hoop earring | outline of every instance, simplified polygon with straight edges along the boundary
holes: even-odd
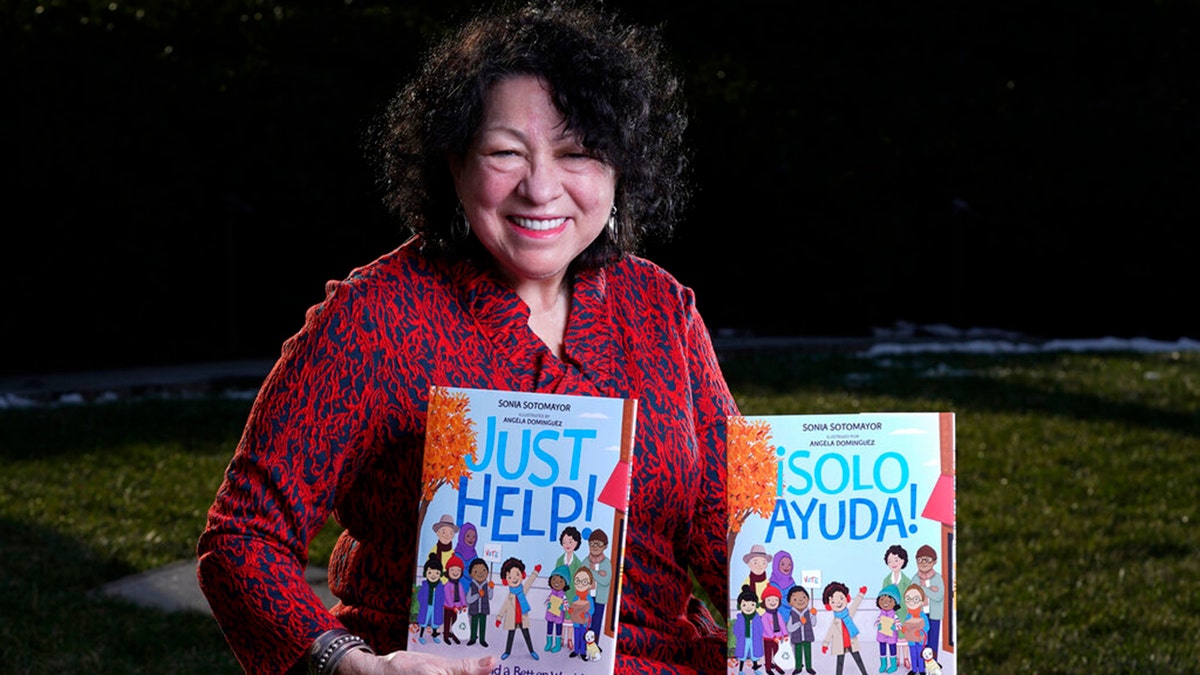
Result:
[[[609,218],[606,223],[606,228],[610,237],[615,243],[618,239],[619,233],[618,229],[619,229],[617,218],[617,207],[614,202]]]
[[[450,227],[451,238],[456,241],[463,241],[467,239],[470,233],[470,225],[465,215],[461,202],[459,202],[456,208],[455,216],[453,218]]]

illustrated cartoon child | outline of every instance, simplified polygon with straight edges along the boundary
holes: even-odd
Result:
[[[548,582],[550,589],[546,602],[547,639],[543,651],[553,653],[561,650],[563,637],[562,633],[567,607],[567,601],[565,590],[568,586],[569,568],[565,565],[560,565],[551,572]]]
[[[883,559],[890,572],[882,579],[881,588],[890,585],[894,585],[899,589],[907,588],[911,581],[907,574],[901,572],[907,565],[909,558],[907,551],[900,545],[896,544],[889,547],[885,552]]]
[[[527,577],[523,561],[511,556],[501,565],[501,575],[509,591],[496,618],[496,627],[502,627],[508,631],[506,648],[500,659],[505,660],[510,656],[515,633],[518,628],[522,631],[529,653],[534,660],[539,660],[539,655],[533,650],[531,634],[529,629],[531,609],[527,596],[541,569],[541,564],[535,565],[533,574]]]
[[[782,597],[779,589],[772,585],[768,584],[764,591],[761,604],[763,611],[760,618],[762,624],[763,641],[766,671],[770,673],[774,672],[783,675],[785,670],[773,662],[782,640],[788,636],[786,629],[786,621],[781,615],[779,609],[782,604]]]
[[[925,647],[929,629],[929,623],[928,616],[924,610],[926,595],[921,585],[913,582],[904,590],[903,599],[905,610],[901,626],[902,637],[908,644],[909,655],[910,673],[925,673],[924,661],[921,657],[921,651]]]
[[[564,552],[556,559],[555,566],[565,565],[569,568],[571,575],[568,581],[567,591],[571,591],[570,582],[574,577],[575,572],[584,564],[583,558],[579,555],[578,550],[582,542],[582,536],[579,530],[573,526],[568,526],[560,533],[559,542]]]
[[[900,623],[896,614],[896,608],[900,606],[900,594],[897,587],[889,584],[882,589],[876,600],[876,604],[880,611],[875,622],[876,632],[876,640],[879,646],[880,662],[880,673],[892,673],[898,668],[897,655],[897,646]]]
[[[735,637],[735,657],[738,661],[738,672],[742,672],[746,661],[750,661],[752,670],[757,671],[759,667],[759,660],[763,658],[762,624],[758,615],[759,604],[757,595],[751,585],[743,584],[742,589],[737,598],[738,616],[732,620]]]
[[[743,585],[749,585],[755,593],[756,598],[761,602],[762,594],[769,582],[768,576],[766,572],[771,561],[772,557],[761,544],[754,544],[748,553],[743,556],[743,561],[751,568],[747,578],[743,581]]]
[[[588,538],[589,552],[586,563],[593,573],[595,584],[593,595],[595,609],[591,623],[591,628],[595,633],[597,638],[596,647],[599,651],[599,639],[603,632],[605,610],[611,590],[613,575],[611,560],[604,554],[609,541],[607,534],[601,528],[592,531]]]
[[[865,596],[867,587],[859,587],[859,592],[851,602],[848,588],[845,584],[835,581],[826,585],[822,595],[823,602],[833,614],[834,619],[822,642],[822,653],[829,653],[832,647],[832,653],[837,656],[836,665],[837,675],[842,675],[845,654],[850,653],[862,674],[866,675],[866,669],[859,652],[859,631],[853,619],[854,615]]]
[[[810,606],[810,597],[808,592],[804,587],[797,585],[788,590],[787,602],[792,610],[787,620],[787,628],[794,652],[795,658],[795,668],[792,675],[798,675],[803,665],[808,675],[815,675],[812,657],[812,644],[815,640],[814,628],[816,619],[817,610],[815,606]]]
[[[471,580],[468,589],[468,614],[470,618],[470,637],[467,645],[473,645],[478,641],[482,647],[488,647],[486,640],[486,623],[487,617],[490,613],[490,605],[494,591],[494,582],[489,579],[490,571],[487,561],[477,557],[473,559],[469,565],[469,575]]]
[[[444,589],[441,579],[443,568],[439,554],[435,551],[430,553],[428,558],[423,567],[424,578],[419,585],[417,590],[418,598],[418,624],[420,628],[418,635],[418,641],[422,644],[427,643],[424,636],[426,628],[431,629],[431,634],[435,643],[440,643],[438,636],[438,628],[443,618],[444,596]]]
[[[926,642],[927,646],[931,648],[932,657],[935,661],[939,654],[940,630],[941,620],[945,612],[945,583],[942,575],[935,570],[934,566],[938,559],[936,550],[932,546],[923,545],[916,551],[917,574],[912,578],[912,582],[920,585],[926,594],[926,610],[930,625]]]
[[[446,565],[443,581],[443,636],[447,644],[461,644],[461,641],[454,632],[454,624],[457,620],[459,612],[464,611],[467,607],[467,603],[469,588],[463,574],[464,563],[457,555],[452,554]]]
[[[438,521],[433,524],[432,528],[436,535],[437,539],[430,553],[437,553],[441,564],[444,570],[446,564],[453,553],[453,546],[454,536],[460,529],[458,525],[454,523],[453,518],[448,514],[443,514]]]
[[[595,610],[594,602],[591,595],[594,579],[591,569],[583,565],[574,572],[572,586],[573,597],[569,605],[569,617],[574,627],[572,649],[568,656],[573,657],[577,656],[586,661],[586,632],[590,630],[591,618]]]

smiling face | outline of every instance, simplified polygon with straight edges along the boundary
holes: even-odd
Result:
[[[840,591],[835,591],[830,595],[829,605],[833,611],[839,611],[846,607],[848,600],[846,595]]]
[[[520,586],[524,579],[524,574],[522,570],[516,567],[512,567],[508,571],[505,579],[508,586],[513,587]]]
[[[570,262],[603,231],[614,202],[616,175],[614,168],[592,155],[565,128],[563,117],[552,103],[546,82],[532,76],[514,76],[492,85],[485,98],[484,117],[463,158],[451,158],[451,170],[464,213],[476,237],[496,261],[503,276],[516,287],[532,281],[561,281]]]
[[[574,576],[574,583],[573,587],[576,592],[582,595],[585,592],[591,588],[592,578],[589,574],[582,572],[577,572]]]
[[[793,560],[788,556],[784,556],[779,559],[778,568],[780,572],[789,576],[794,568]]]
[[[560,543],[565,553],[572,553],[578,548],[580,541],[573,536],[570,532],[564,532],[560,537]]]
[[[912,588],[905,592],[903,597],[905,605],[908,609],[914,613],[921,608],[924,602],[924,597],[920,591],[914,588]]]
[[[806,593],[800,592],[796,592],[794,593],[790,593],[788,600],[790,606],[794,609],[801,612],[805,611],[808,607],[810,599]]]
[[[469,546],[474,546],[477,540],[477,533],[475,529],[471,528],[466,530],[463,536],[465,544]]]
[[[900,571],[904,566],[905,560],[896,554],[890,552],[886,557],[886,566],[894,572]]]
[[[485,564],[472,564],[470,568],[470,577],[479,583],[483,583],[487,578],[489,574],[489,567]]]
[[[770,562],[770,558],[765,556],[752,556],[747,564],[753,574],[760,575],[764,574]]]
[[[455,532],[454,528],[448,525],[441,525],[435,529],[436,536],[442,545],[449,545],[453,540]]]

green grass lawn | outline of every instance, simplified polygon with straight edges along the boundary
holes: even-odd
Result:
[[[836,354],[790,353],[733,355],[725,360],[726,375],[745,414],[878,410],[953,411],[958,415],[959,667],[961,673],[1055,673],[1196,672],[1200,667],[1200,592],[1196,592],[1200,571],[1200,352],[1157,354],[911,355],[871,360]],[[107,581],[192,556],[204,517],[248,410],[248,401],[215,398],[154,400],[0,411],[0,670],[6,673],[241,673],[212,618],[202,614],[159,612],[88,594]],[[336,528],[330,527],[313,546],[314,562],[326,561]]]

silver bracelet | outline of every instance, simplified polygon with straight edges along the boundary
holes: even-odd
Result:
[[[342,629],[334,629],[321,634],[314,641],[309,651],[309,664],[308,671],[309,675],[333,675],[339,662],[349,651],[357,649],[372,654],[376,653],[366,644],[363,639]]]

